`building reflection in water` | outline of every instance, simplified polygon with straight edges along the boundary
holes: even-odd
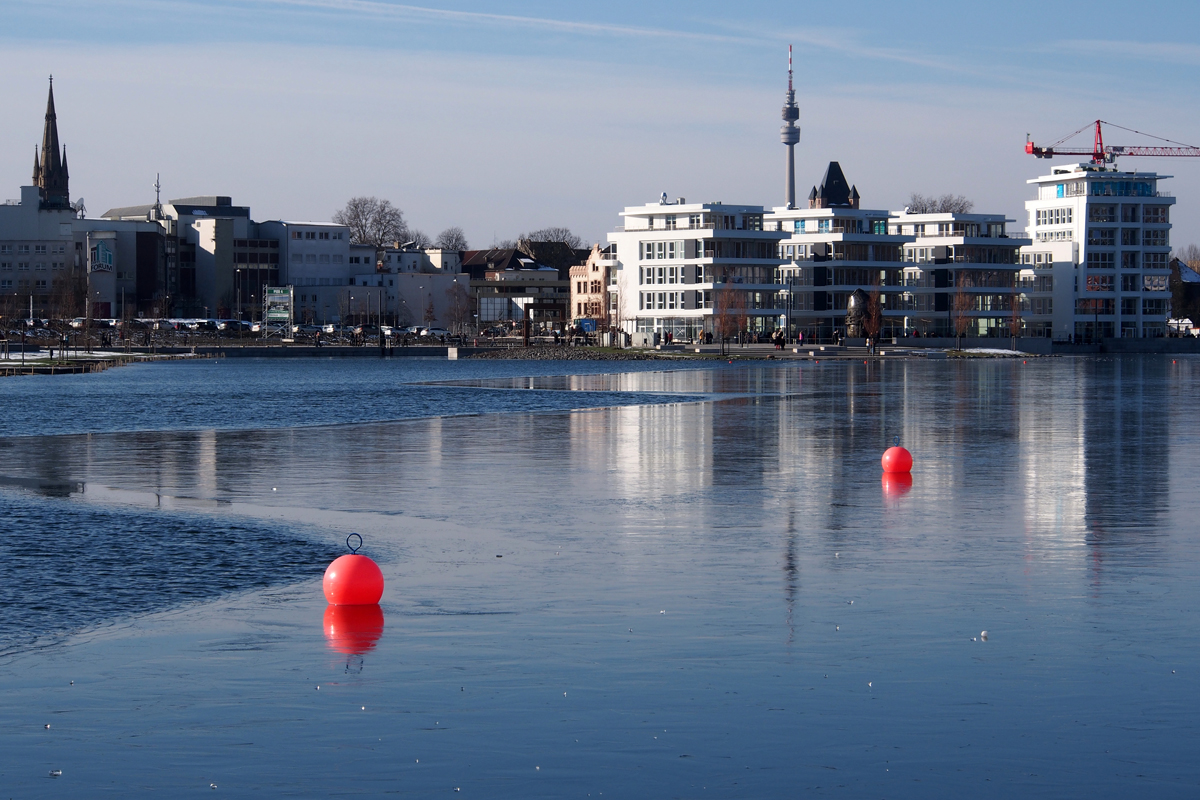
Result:
[[[658,536],[699,543],[730,543],[782,551],[790,630],[804,555],[857,542],[881,549],[926,530],[971,534],[983,518],[1012,532],[1031,568],[1052,563],[1097,575],[1106,558],[1153,555],[1167,503],[1171,415],[1165,392],[1167,360],[1130,358],[1106,361],[1046,359],[945,362],[813,363],[475,382],[491,391],[505,387],[687,395],[710,400],[622,406],[570,412],[518,413],[309,428],[12,438],[0,450],[0,474],[70,489],[78,481],[131,490],[216,500],[400,513],[544,535],[618,536]],[[903,503],[882,511],[880,455],[896,435],[915,455],[913,484]]]

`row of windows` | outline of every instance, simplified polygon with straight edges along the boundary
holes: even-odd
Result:
[[[343,264],[343,257],[340,253],[331,255],[327,254],[309,254],[291,253],[291,263],[296,264]]]
[[[291,239],[296,240],[342,240],[345,232],[339,231],[309,231],[293,230]]]
[[[62,254],[66,252],[66,245],[63,243],[51,243],[50,245],[44,244],[38,244],[32,245],[32,255]],[[16,255],[31,255],[31,245],[27,244],[0,244],[0,255],[13,255],[15,250]]]
[[[1124,204],[1120,206],[1120,212],[1121,221],[1126,223],[1165,224],[1169,222],[1169,206],[1157,205],[1150,205],[1140,206],[1136,204]],[[1089,206],[1089,221],[1096,222],[1116,222],[1118,205],[1095,204]]]
[[[665,309],[685,309],[685,292],[647,292],[639,294],[639,310]]]
[[[639,267],[639,284],[670,284],[685,283],[685,275],[694,278],[698,277],[697,268],[692,266],[673,266],[669,267]]]
[[[1123,292],[1136,292],[1140,291],[1153,292],[1160,292],[1168,290],[1168,279],[1166,275],[1148,276],[1135,275],[1121,275],[1121,287]],[[1114,274],[1089,273],[1086,277],[1086,290],[1090,292],[1110,292],[1114,290],[1116,278]]]
[[[1076,300],[1075,313],[1081,315],[1113,315],[1116,307],[1115,299],[1111,298],[1081,298]],[[1141,299],[1141,308],[1143,316],[1161,317],[1165,316],[1168,302],[1164,299]],[[1136,316],[1138,309],[1138,298],[1122,298],[1121,303],[1121,316]]]
[[[674,260],[686,258],[684,241],[670,241],[660,242],[639,242],[639,260]],[[694,250],[694,245],[690,249]]]
[[[1036,240],[1040,242],[1061,241],[1073,241],[1073,230],[1069,230],[1046,231],[1039,231],[1036,235]]]
[[[44,279],[38,279],[33,282],[32,288],[35,290],[45,291],[48,287],[48,282]],[[16,282],[16,288],[27,290],[32,287],[30,281],[26,279],[21,279]],[[0,281],[0,289],[14,289],[14,281],[11,279],[4,279]],[[60,285],[57,280],[54,285]]]
[[[50,269],[55,270],[62,270],[66,268],[66,262],[62,261],[52,261],[50,264]],[[14,268],[14,262],[8,261],[0,262],[0,271],[12,271]],[[15,266],[18,271],[28,271],[31,267],[30,262],[15,262]],[[33,262],[33,270],[47,270],[47,262]]]
[[[1158,247],[1169,246],[1169,231],[1164,229],[1144,230],[1134,228],[1120,229],[1120,242],[1122,246],[1149,246]],[[1088,244],[1096,246],[1115,246],[1117,238],[1117,229],[1109,228],[1091,228],[1088,232]]]
[[[591,281],[576,281],[576,292],[579,294],[590,293],[595,294],[603,291],[602,281],[597,280]],[[673,270],[676,268],[670,268]]]
[[[1073,210],[1070,206],[1061,208],[1045,209],[1036,211],[1036,225],[1040,226],[1049,225],[1060,225],[1071,224],[1073,220]]]

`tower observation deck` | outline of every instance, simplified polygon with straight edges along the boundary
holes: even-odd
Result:
[[[800,137],[800,130],[796,123],[799,117],[799,111],[795,101],[795,93],[793,85],[792,56],[792,48],[789,44],[788,63],[788,88],[785,103],[782,110],[782,117],[784,124],[781,129],[781,140],[787,149],[786,174],[786,208],[791,209],[795,208],[795,173],[794,148]]]

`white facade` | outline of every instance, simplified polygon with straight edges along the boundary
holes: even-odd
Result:
[[[1150,172],[1126,172],[1085,163],[1051,167],[1051,174],[1027,181],[1037,189],[1036,199],[1025,202],[1028,218],[1027,232],[1032,241],[1024,253],[1036,273],[1037,259],[1053,258],[1053,267],[1042,271],[1054,277],[1054,338],[1061,340],[1091,341],[1114,336],[1129,338],[1165,336],[1169,301],[1170,209],[1176,198],[1158,190],[1158,181],[1172,177]]]
[[[626,225],[608,235],[608,241],[616,245],[615,281],[610,286],[616,295],[610,324],[628,333],[671,333],[675,339],[694,339],[712,331],[717,290],[736,293],[751,329],[771,328],[780,313],[775,301],[775,270],[778,265],[777,244],[786,234],[765,229],[763,206],[704,203],[688,204],[681,200],[628,207],[621,213]]]
[[[349,227],[332,223],[285,221],[258,222],[259,234],[279,241],[279,285],[290,285],[294,287],[295,317],[300,322],[324,323],[339,322],[346,310],[346,288],[350,286],[353,274],[363,271],[361,264],[352,264]],[[360,258],[364,255],[355,246],[355,254]]]

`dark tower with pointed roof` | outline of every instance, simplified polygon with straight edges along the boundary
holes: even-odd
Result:
[[[809,208],[821,208],[842,207],[859,208],[860,197],[856,187],[850,185],[846,179],[838,162],[832,160],[828,166],[819,188],[814,186],[809,195]]]
[[[33,176],[33,184],[38,187],[40,196],[40,209],[71,209],[69,197],[69,177],[65,147],[60,148],[53,92],[53,80],[51,76],[40,158],[39,162],[35,151],[35,160]]]

